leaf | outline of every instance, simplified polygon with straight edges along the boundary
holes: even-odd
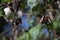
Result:
[[[5,16],[3,9],[5,7],[0,7],[0,16]]]
[[[12,1],[10,0],[1,0],[1,2],[7,2],[7,3]]]
[[[34,20],[30,20],[29,22],[30,26],[33,26]]]
[[[18,40],[30,40],[30,38],[29,33],[24,33],[23,35],[18,38]]]
[[[53,23],[53,28],[57,28],[58,27],[58,23],[59,22],[55,21]]]
[[[34,26],[36,27],[31,28],[29,32],[31,36],[31,40],[36,40],[38,35],[39,35],[40,30],[41,26],[40,24],[38,25]]]

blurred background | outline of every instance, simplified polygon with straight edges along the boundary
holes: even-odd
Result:
[[[60,40],[60,0],[0,0],[0,40]]]

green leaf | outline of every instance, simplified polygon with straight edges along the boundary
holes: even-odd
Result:
[[[18,40],[30,40],[30,38],[29,33],[24,33],[23,35],[18,38]]]
[[[41,29],[41,25],[40,24],[38,25],[34,26],[36,27],[31,28],[29,32],[31,36],[31,40],[36,40],[38,35],[39,35],[40,29]]]
[[[34,20],[30,20],[29,22],[30,26],[33,26]]]
[[[58,23],[59,22],[55,21],[53,23],[53,28],[57,28],[58,27]]]
[[[5,14],[3,10],[4,7],[0,7],[0,16],[5,16]]]
[[[7,2],[7,3],[12,1],[10,0],[1,0],[1,2]]]

